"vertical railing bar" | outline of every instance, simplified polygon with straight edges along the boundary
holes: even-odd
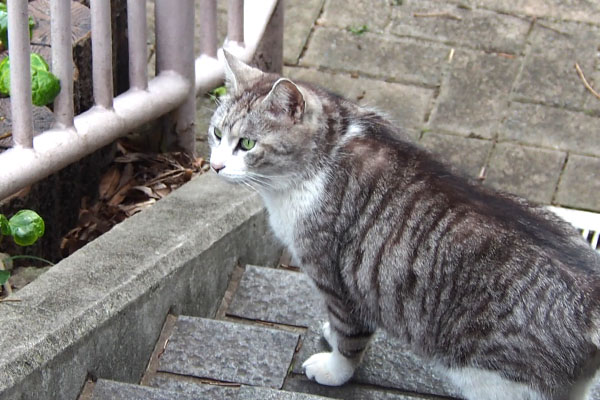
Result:
[[[73,89],[73,61],[72,44],[71,11],[71,0],[52,0],[50,4],[51,18],[51,39],[52,61],[52,72],[60,79],[61,90],[56,98],[54,102],[54,111],[56,124],[60,127],[72,127],[74,116]]]
[[[217,30],[217,15],[216,0],[200,0],[201,18],[200,31],[200,51],[202,55],[206,55],[212,57],[216,57],[217,53],[217,38],[216,34]]]
[[[195,102],[194,23],[194,0],[155,0],[156,64],[157,73],[159,74],[170,70],[186,78],[190,86],[187,99],[165,119],[166,125],[165,132],[171,135],[167,141],[174,139],[180,149],[191,155],[195,155],[195,134],[194,130],[195,116]]]
[[[229,0],[228,5],[228,33],[227,37],[229,41],[236,42],[240,43],[240,44],[244,42],[244,0]]]
[[[21,0],[8,0],[7,4],[8,14],[8,38],[10,49],[10,77],[11,85],[10,89],[11,97],[12,131],[15,146],[33,148],[33,129],[30,67],[30,41],[28,23],[28,2]]]
[[[148,84],[147,59],[147,45],[146,0],[127,0],[127,16],[129,43],[129,79],[130,87],[145,90]]]
[[[94,99],[96,104],[105,108],[112,108],[113,96],[112,52],[111,19],[110,0],[90,0],[92,37],[92,71]]]

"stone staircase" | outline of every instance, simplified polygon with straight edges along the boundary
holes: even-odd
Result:
[[[326,317],[320,299],[311,286],[307,277],[293,268],[272,268],[248,266],[236,270],[221,306],[214,319],[185,316],[168,316],[145,375],[139,385],[117,382],[101,379],[87,384],[80,398],[84,400],[243,399],[268,399],[301,400],[332,398],[356,400],[369,399],[402,400],[456,398],[456,392],[439,378],[431,367],[411,353],[400,344],[379,332],[373,340],[361,366],[350,383],[338,388],[322,386],[306,379],[301,370],[302,361],[315,352],[327,350],[326,343],[320,336],[320,326]]]

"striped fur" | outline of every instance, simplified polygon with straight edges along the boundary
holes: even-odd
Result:
[[[333,352],[311,357],[305,364],[307,375],[324,384],[343,384],[358,364],[372,334],[379,327],[404,340],[417,353],[437,363],[468,399],[567,399],[573,387],[585,381],[597,367],[598,313],[600,309],[600,259],[570,226],[543,209],[518,198],[490,190],[464,178],[409,141],[383,117],[314,86],[301,83],[274,85],[280,77],[258,72],[227,55],[229,93],[213,116],[209,138],[215,153],[222,145],[212,132],[216,126],[229,141],[245,137],[256,140],[256,147],[250,151],[234,150],[228,155],[243,159],[246,173],[228,175],[227,164],[218,174],[253,187],[264,197],[273,228],[325,298],[330,321],[325,334],[335,338]]]

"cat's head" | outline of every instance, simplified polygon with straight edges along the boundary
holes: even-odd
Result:
[[[208,135],[211,148],[210,167],[224,178],[230,181],[248,184],[259,190],[282,190],[289,186],[291,182],[306,175],[310,164],[315,145],[312,139],[317,121],[318,102],[310,91],[285,78],[272,74],[268,74],[247,65],[228,53],[224,52],[227,94],[223,97],[211,120]]]

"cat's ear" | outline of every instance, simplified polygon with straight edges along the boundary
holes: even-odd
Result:
[[[238,93],[242,91],[247,87],[247,83],[255,80],[261,77],[264,73],[258,69],[251,67],[240,60],[223,48],[222,52],[225,69],[225,84],[229,92]]]
[[[263,104],[267,106],[273,112],[287,115],[296,121],[300,120],[305,110],[305,101],[304,96],[298,86],[290,80],[286,78],[279,78],[273,85],[271,90],[263,101]]]

